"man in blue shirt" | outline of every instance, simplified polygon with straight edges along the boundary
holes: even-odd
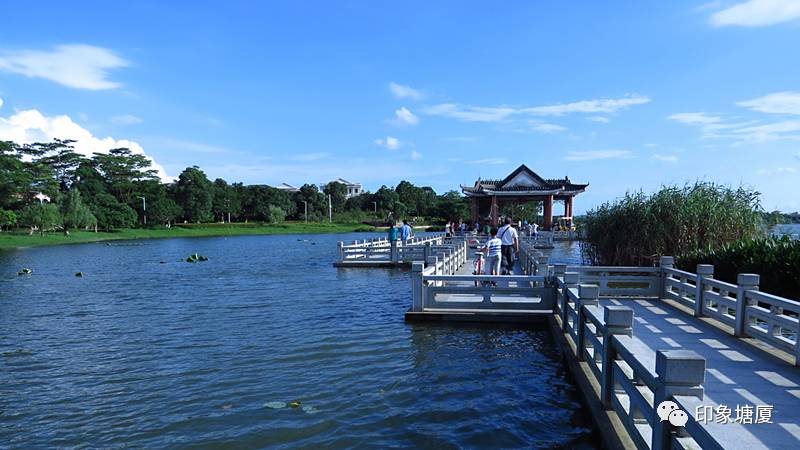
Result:
[[[403,220],[403,225],[400,230],[401,239],[403,242],[403,244],[406,244],[409,239],[411,238],[413,233],[412,228],[409,224],[407,220]]]

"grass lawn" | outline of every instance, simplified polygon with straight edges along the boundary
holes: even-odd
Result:
[[[164,228],[148,229],[125,229],[112,232],[71,231],[70,236],[65,236],[60,232],[46,232],[43,237],[37,233],[29,237],[27,230],[20,230],[8,232],[0,232],[0,249],[9,248],[81,243],[111,240],[193,237],[284,234],[342,233],[360,231],[374,231],[373,227],[361,224],[346,224],[338,223],[330,224],[294,222],[289,222],[281,224],[270,225],[255,223],[212,224],[182,224],[176,225],[169,229]]]

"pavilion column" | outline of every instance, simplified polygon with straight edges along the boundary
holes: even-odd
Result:
[[[564,199],[564,214],[562,214],[566,217],[570,216],[569,207],[569,197],[568,197]]]
[[[475,197],[470,197],[471,214],[472,218],[471,224],[473,224],[479,221],[479,210],[478,199]]]
[[[545,197],[544,204],[544,221],[543,228],[546,230],[552,230],[553,208],[553,195],[549,195]]]
[[[567,207],[567,216],[572,217],[573,217],[573,196],[569,196],[566,201]]]
[[[491,211],[492,225],[493,227],[497,227],[499,223],[499,209],[498,205],[497,198],[496,196],[492,196],[491,199]]]

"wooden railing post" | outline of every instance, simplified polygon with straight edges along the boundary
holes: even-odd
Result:
[[[691,350],[669,350],[665,351],[659,350],[656,354],[656,365],[657,383],[654,395],[652,417],[653,428],[651,450],[663,450],[671,448],[671,424],[667,421],[661,421],[658,412],[658,404],[670,400],[674,395],[691,396],[703,399],[703,384],[705,380],[706,360],[696,352]],[[687,415],[691,415],[694,411],[684,411]]]
[[[419,312],[423,311],[424,293],[423,278],[424,262],[413,262],[412,265],[411,277],[412,291],[412,312]]]
[[[569,289],[577,287],[579,283],[580,275],[578,272],[566,272],[564,276],[564,285],[559,300],[561,303],[561,309],[562,331],[566,333],[567,329],[569,294]]]
[[[604,306],[604,320],[605,326],[602,332],[603,338],[601,376],[601,401],[606,409],[612,409],[612,398],[614,390],[613,371],[613,363],[616,358],[616,353],[613,347],[613,335],[632,335],[633,317],[634,313],[632,308],[624,306],[612,306]]]
[[[666,298],[667,286],[665,280],[668,277],[664,269],[672,269],[674,266],[674,257],[670,256],[661,256],[659,261],[660,271],[660,275],[659,298]]]
[[[714,266],[706,264],[698,264],[696,268],[696,287],[694,311],[694,316],[698,317],[702,316],[704,305],[704,293],[707,289],[704,283],[706,279],[713,278],[714,270]]]
[[[746,291],[751,290],[759,290],[760,276],[757,274],[748,274],[744,273],[737,276],[737,292],[735,325],[734,330],[734,335],[738,337],[743,337],[747,335],[746,330],[747,326],[746,317],[746,311],[748,304],[746,296]]]
[[[583,353],[585,342],[585,335],[584,331],[585,325],[585,316],[583,310],[583,306],[595,306],[598,304],[599,292],[599,286],[586,284],[582,284],[578,286],[579,296],[576,306],[577,317],[576,330],[576,355],[579,361],[583,361],[584,357]]]

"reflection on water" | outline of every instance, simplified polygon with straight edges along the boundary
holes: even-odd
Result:
[[[180,239],[52,247],[0,253],[0,445],[15,448],[91,446],[96,447],[340,447],[492,448],[501,447],[592,447],[593,434],[577,400],[575,387],[568,383],[553,342],[545,329],[404,324],[403,314],[409,306],[409,272],[398,270],[333,269],[337,239],[363,239],[365,235],[335,236],[248,236],[229,238]],[[208,262],[189,264],[178,260],[194,252],[210,257]],[[31,276],[16,276],[22,266],[35,269]]]

